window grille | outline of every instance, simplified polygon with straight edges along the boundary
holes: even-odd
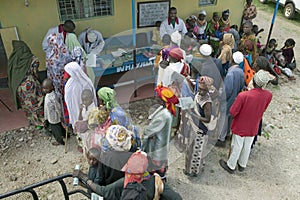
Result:
[[[113,0],[57,0],[60,18],[62,22],[63,21],[69,19],[82,19],[95,17],[102,16],[106,16],[113,15]]]
[[[199,6],[210,5],[215,5],[217,2],[217,0],[199,0]]]

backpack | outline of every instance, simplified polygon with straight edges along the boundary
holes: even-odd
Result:
[[[135,182],[132,182],[128,183],[124,189],[123,189],[121,197],[121,200],[147,200],[147,190],[141,183]]]

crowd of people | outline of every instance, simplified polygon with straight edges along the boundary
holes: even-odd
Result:
[[[153,42],[162,47],[155,59],[154,69],[156,73],[155,88],[156,104],[151,106],[147,125],[140,131],[116,100],[116,91],[108,87],[102,87],[97,91],[86,73],[85,64],[88,54],[100,54],[105,44],[101,33],[88,27],[76,38],[74,21],[69,20],[49,30],[42,43],[46,56],[47,78],[40,83],[37,74],[39,62],[24,41],[13,41],[13,52],[9,59],[9,84],[16,106],[23,109],[31,125],[42,127],[55,138],[53,145],[64,145],[70,135],[68,129],[73,131],[77,138],[79,151],[85,155],[90,166],[87,174],[79,170],[74,170],[74,176],[79,178],[90,193],[96,193],[106,199],[168,199],[182,199],[180,195],[171,189],[166,183],[168,167],[170,139],[174,133],[176,149],[185,154],[185,166],[183,172],[186,176],[196,177],[201,173],[210,139],[216,138],[216,146],[224,148],[229,140],[231,141],[229,160],[219,160],[219,165],[229,173],[234,173],[236,168],[240,171],[245,170],[251,150],[262,128],[262,117],[272,98],[272,93],[264,88],[268,83],[277,84],[280,72],[293,79],[292,71],[296,66],[293,49],[295,41],[291,38],[286,41],[283,48],[277,51],[277,40],[273,39],[264,47],[258,46],[252,21],[256,16],[256,9],[251,0],[247,0],[242,17],[242,26],[239,31],[237,25],[231,25],[229,18],[230,11],[226,9],[221,14],[214,12],[211,20],[207,21],[205,9],[200,11],[198,17],[192,15],[185,22],[177,16],[177,8],[170,7],[168,18],[156,24],[157,28],[153,32]]]

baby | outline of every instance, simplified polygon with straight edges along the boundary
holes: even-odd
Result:
[[[87,121],[88,119],[88,115],[91,110],[96,107],[93,101],[93,95],[92,91],[88,89],[84,89],[81,94],[82,104],[80,106],[80,110],[79,114],[78,119],[79,120]]]

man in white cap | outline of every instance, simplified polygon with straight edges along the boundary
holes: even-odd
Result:
[[[211,58],[212,51],[212,47],[208,44],[202,44],[199,49],[199,51],[202,57],[200,58],[202,59],[194,59],[194,63],[193,60],[192,61],[192,65],[194,64],[194,66],[199,72],[201,76],[206,76],[210,77],[214,79],[214,83],[213,84],[216,89],[219,90],[220,86],[221,86],[222,80],[219,69],[217,67],[212,57]],[[199,64],[203,67],[197,67],[197,62],[201,62],[201,64]]]
[[[206,11],[204,10],[200,10],[196,24],[198,27],[198,39],[201,40],[206,40],[206,35],[205,31],[207,26],[206,15]]]
[[[230,109],[230,113],[233,118],[231,129],[233,134],[232,138],[231,151],[229,158],[227,162],[222,159],[218,161],[221,167],[231,174],[234,173],[237,164],[239,171],[243,171],[247,164],[250,153],[251,147],[254,137],[258,131],[260,121],[265,111],[270,103],[272,99],[272,93],[269,91],[262,88],[270,81],[269,75],[264,70],[260,70],[253,76],[254,89],[247,91],[239,93],[239,94]]]
[[[78,39],[79,42],[86,52],[88,54],[99,54],[102,50],[105,44],[101,33],[97,31],[90,28],[88,28],[79,34]]]
[[[177,17],[177,9],[174,7],[170,7],[168,15],[169,15],[168,18],[164,20],[161,24],[160,29],[160,37],[162,38],[165,34],[169,34],[170,36],[173,32],[177,31],[183,35],[184,35],[188,32],[187,31],[185,24],[183,20]]]
[[[238,65],[243,62],[244,57],[242,53],[238,51],[233,54],[234,65],[233,65],[229,68],[224,80],[224,84],[226,97],[226,105],[225,105],[221,108],[221,112],[226,112],[225,119],[221,119],[219,120],[224,120],[224,123],[219,122],[222,126],[220,128],[220,132],[216,146],[223,147],[225,147],[226,143],[225,139],[230,135],[230,127],[232,122],[232,118],[230,115],[229,110],[233,103],[237,95],[241,92],[245,85],[244,77],[244,73],[242,69]]]

